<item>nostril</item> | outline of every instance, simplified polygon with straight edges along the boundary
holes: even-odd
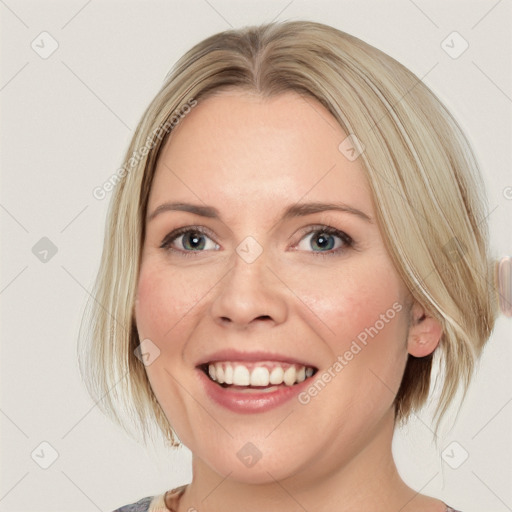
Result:
[[[261,315],[257,317],[253,320],[271,320],[271,317],[268,315]],[[225,316],[221,316],[220,319],[225,322],[231,322],[231,320],[230,318]]]

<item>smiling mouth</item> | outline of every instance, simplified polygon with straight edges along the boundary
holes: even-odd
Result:
[[[285,386],[290,387],[301,383],[315,375],[317,371],[315,367],[296,364],[290,364],[273,361],[250,362],[252,363],[230,361],[220,361],[203,364],[199,367],[208,377],[212,381],[224,388],[245,389],[257,389],[261,391],[271,391],[280,387]]]

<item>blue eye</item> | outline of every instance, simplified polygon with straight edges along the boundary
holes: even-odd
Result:
[[[335,253],[346,248],[351,247],[353,244],[352,238],[345,233],[336,229],[325,226],[321,228],[317,228],[311,231],[302,238],[296,247],[300,250],[321,253]]]
[[[186,252],[199,252],[209,250],[216,250],[220,247],[213,240],[200,230],[197,228],[184,228],[175,231],[166,236],[160,247],[165,249],[176,250]]]
[[[316,253],[320,255],[334,255],[344,251],[349,248],[353,247],[354,242],[350,236],[343,232],[334,228],[327,226],[319,226],[311,229],[301,239],[295,248],[301,251]],[[188,226],[176,230],[168,234],[161,243],[160,247],[165,250],[179,252],[186,254],[198,253],[206,251],[219,250],[220,246],[216,243],[205,233],[201,227]]]

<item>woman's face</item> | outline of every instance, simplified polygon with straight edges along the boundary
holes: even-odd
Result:
[[[316,101],[290,92],[268,100],[243,92],[224,92],[200,102],[174,130],[159,159],[150,195],[136,304],[136,321],[139,335],[150,355],[145,367],[153,390],[174,430],[200,463],[225,476],[248,482],[278,481],[306,469],[310,478],[345,464],[364,447],[390,441],[393,422],[393,400],[400,383],[407,357],[408,295],[384,247],[362,164],[351,149],[345,134],[332,116]]]

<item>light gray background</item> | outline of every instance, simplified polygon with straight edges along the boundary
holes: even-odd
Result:
[[[0,82],[2,109],[2,180],[0,212],[3,234],[0,291],[2,304],[1,395],[0,423],[2,456],[0,488],[0,511],[105,511],[191,480],[190,453],[185,449],[169,453],[161,445],[146,451],[103,417],[85,392],[76,364],[76,340],[81,315],[98,266],[108,198],[100,202],[92,196],[93,188],[103,183],[119,166],[138,119],[177,58],[199,40],[224,29],[279,19],[308,19],[327,23],[357,36],[392,55],[415,72],[443,99],[467,132],[481,164],[487,186],[493,251],[497,257],[511,252],[510,222],[512,211],[511,138],[511,1],[309,1],[294,0],[250,2],[226,0],[164,1],[64,1],[56,2],[0,0],[2,57]],[[395,436],[394,449],[399,469],[409,485],[468,512],[503,512],[512,510],[512,440],[511,323],[502,316],[485,351],[465,405],[433,444],[430,418],[426,410]],[[440,45],[455,30],[470,44],[461,56],[453,60]],[[58,50],[45,60],[31,48],[32,41],[49,48],[38,36],[45,30],[58,42]],[[43,263],[31,250],[42,237],[47,237],[57,246],[57,253]],[[60,455],[47,470],[39,466],[51,462],[52,448]],[[470,457],[456,469],[452,467],[462,460],[465,449]]]

